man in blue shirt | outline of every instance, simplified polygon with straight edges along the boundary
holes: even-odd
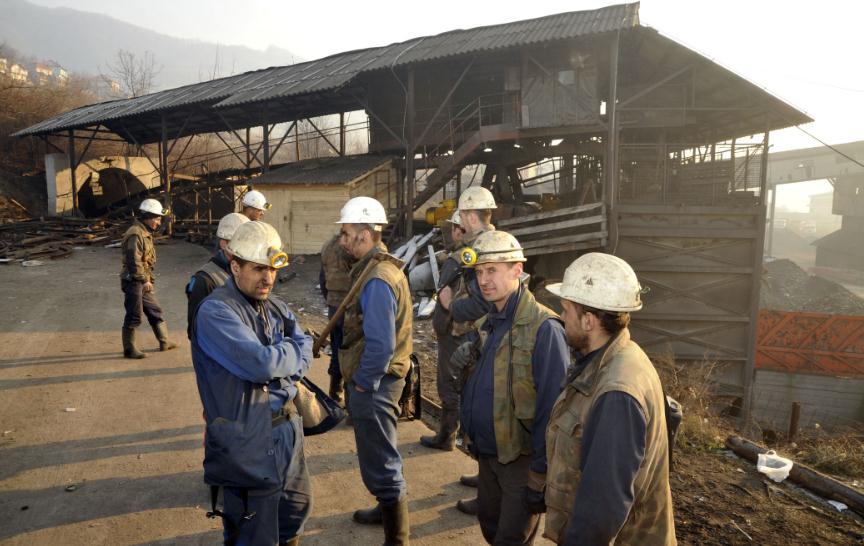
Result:
[[[312,358],[312,339],[304,334],[286,305],[270,295],[278,269],[288,264],[287,255],[281,251],[281,238],[269,224],[254,221],[239,225],[229,244],[231,278],[221,287],[216,289],[199,306],[192,335],[192,355],[206,422],[204,467],[205,482],[215,487],[224,487],[224,507],[221,513],[214,508],[213,513],[222,516],[226,543],[249,545],[297,544],[311,507],[311,487],[303,453],[302,422],[292,403],[298,389],[295,385],[308,371]]]
[[[344,248],[358,260],[351,270],[352,284],[361,283],[359,294],[347,303],[339,360],[354,428],[360,469],[364,484],[377,500],[377,507],[354,512],[354,520],[360,523],[383,524],[386,545],[408,544],[409,526],[407,488],[403,473],[402,458],[397,448],[396,427],[400,409],[398,402],[404,387],[412,350],[412,321],[413,309],[408,282],[396,259],[385,254],[379,248],[382,226],[387,223],[386,211],[377,200],[367,197],[356,197],[347,202],[341,212],[341,240]]]
[[[489,231],[478,237],[474,244],[476,259],[474,267],[480,291],[493,308],[478,324],[478,331],[469,335],[474,338],[456,352],[464,356],[466,347],[479,347],[479,355],[471,367],[462,395],[461,424],[469,440],[469,449],[479,462],[478,497],[478,519],[485,539],[491,544],[532,544],[536,534],[543,505],[546,464],[545,432],[551,409],[559,393],[569,361],[569,352],[563,326],[555,313],[537,302],[522,282],[524,255],[517,240],[505,231]]]
[[[221,219],[218,225],[216,234],[217,238],[217,246],[214,254],[190,279],[186,286],[187,304],[187,335],[191,339],[194,327],[197,310],[202,301],[214,290],[225,283],[230,275],[230,265],[231,255],[228,249],[228,244],[238,226],[249,221],[248,217],[242,214],[234,212],[228,214]]]

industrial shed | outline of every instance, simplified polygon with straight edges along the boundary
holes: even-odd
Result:
[[[349,117],[360,112],[369,153],[393,155],[397,178],[396,198],[390,210],[395,235],[412,236],[414,213],[444,188],[478,184],[491,189],[498,202],[519,207],[539,194],[542,210],[501,224],[532,244],[528,269],[537,278],[558,276],[577,253],[593,249],[612,253],[630,261],[646,288],[643,310],[634,315],[632,335],[650,354],[672,354],[681,361],[711,360],[721,363],[720,381],[731,395],[744,399],[743,415],[749,414],[766,214],[767,151],[771,131],[812,121],[807,115],[701,54],[640,23],[638,2],[413,38],[399,43],[336,54],[322,59],[246,73],[133,98],[78,108],[19,132],[19,136],[37,136],[59,149],[65,142],[71,165],[80,161],[74,142],[110,139],[139,146],[158,143],[158,156],[152,159],[169,202],[176,195],[170,188],[177,172],[200,171],[200,164],[182,159],[189,142],[198,135],[214,134],[244,166],[235,183],[224,174],[210,173],[200,187],[229,183],[262,186],[257,178],[286,162],[300,160],[301,124],[308,122],[332,154],[345,156]],[[317,121],[323,116],[338,117],[338,125],[329,131]],[[199,223],[203,215],[197,211],[191,221]],[[208,225],[219,219],[208,211]]]
[[[334,222],[338,219],[341,208],[348,199],[357,196],[370,196],[376,198],[390,210],[395,206],[397,189],[397,177],[392,158],[373,155],[360,155],[307,160],[293,163],[268,172],[254,180],[254,188],[263,192],[272,206],[265,219],[279,231],[287,251],[292,254],[310,254],[320,252],[323,245],[338,230]]]

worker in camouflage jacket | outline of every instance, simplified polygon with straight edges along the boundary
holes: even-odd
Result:
[[[543,490],[546,474],[546,453],[545,430],[552,407],[559,393],[570,360],[562,323],[554,312],[538,303],[523,281],[523,265],[525,258],[517,239],[504,231],[489,231],[477,238],[473,246],[476,278],[484,299],[492,305],[492,310],[476,323],[477,331],[469,334],[469,341],[460,345],[453,357],[458,364],[468,369],[467,380],[462,393],[460,422],[468,439],[468,448],[479,461],[478,495],[478,518],[484,538],[491,544],[502,545],[531,544],[535,538],[543,508]]]
[[[142,315],[145,315],[159,343],[160,351],[171,350],[177,346],[168,339],[168,331],[162,310],[155,296],[155,278],[154,273],[156,257],[152,233],[161,225],[162,218],[167,212],[156,199],[144,199],[139,208],[139,216],[124,234],[121,245],[122,252],[121,287],[124,294],[125,314],[122,331],[123,357],[134,359],[145,358],[145,354],[139,351],[136,345],[136,330],[141,323]]]
[[[319,275],[320,290],[326,301],[328,310],[328,319],[333,316],[347,294],[351,286],[350,271],[356,259],[340,245],[340,238],[338,234],[325,243],[321,252],[321,269]],[[342,343],[343,331],[343,320],[340,320],[334,327],[330,334],[331,346],[331,356],[328,371],[330,378],[329,396],[338,402],[342,404],[344,391],[343,380],[339,365],[338,349]]]

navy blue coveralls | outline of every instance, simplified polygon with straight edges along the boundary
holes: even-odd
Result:
[[[396,347],[395,321],[397,306],[395,295],[388,285],[380,279],[373,279],[366,284],[361,292],[360,305],[363,312],[363,330],[366,344],[359,366],[348,386],[351,390],[348,400],[354,426],[360,470],[364,484],[380,504],[388,505],[396,503],[406,494],[407,488],[403,473],[403,461],[397,447],[397,422],[400,409],[398,403],[406,380],[386,373]],[[365,392],[357,391],[356,386],[363,388]]]
[[[272,545],[300,535],[311,510],[311,486],[303,452],[302,420],[296,412],[284,413],[297,392],[294,382],[302,378],[309,369],[312,358],[312,339],[303,333],[285,304],[274,297],[264,302],[247,298],[237,288],[232,278],[225,285],[213,291],[199,307],[192,339],[192,356],[207,425],[205,444],[205,482],[209,468],[226,468],[238,463],[237,476],[265,476],[270,486],[248,488],[248,510],[256,512],[256,517],[240,525],[240,517],[243,512],[242,491],[240,487],[225,487],[224,517],[225,538],[237,533],[237,545]],[[229,459],[224,453],[238,447],[229,435],[223,445],[218,445],[217,430],[226,431],[225,425],[259,431],[253,447]],[[256,403],[250,392],[259,393],[260,403]],[[258,461],[257,467],[248,461]]]

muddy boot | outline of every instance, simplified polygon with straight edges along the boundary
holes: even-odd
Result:
[[[343,401],[344,386],[343,385],[342,378],[331,375],[330,378],[330,384],[328,396],[341,405]]]
[[[122,332],[123,354],[125,358],[134,359],[141,359],[146,357],[146,355],[138,350],[135,345],[135,329],[131,328],[123,328]]]
[[[154,334],[159,342],[160,347],[160,351],[167,351],[175,348],[178,346],[168,339],[168,331],[166,322],[162,321],[152,326]]]
[[[455,438],[458,425],[458,411],[446,409],[442,411],[439,431],[434,435],[420,437],[420,443],[426,447],[448,451],[453,451],[455,447]]]
[[[380,504],[372,508],[358,510],[353,513],[353,520],[358,523],[370,525],[377,525],[382,524],[382,509]]]
[[[408,500],[404,498],[394,504],[380,505],[385,537],[384,546],[401,546],[409,544],[409,519]]]
[[[281,541],[279,542],[279,546],[299,546],[300,542],[300,538],[301,537],[297,536],[287,541]]]
[[[478,474],[472,475],[464,475],[460,476],[459,480],[460,484],[470,487],[477,488],[478,486]]]
[[[459,500],[456,506],[459,511],[469,515],[476,516],[478,512],[478,500],[475,496],[475,498],[467,500]]]

